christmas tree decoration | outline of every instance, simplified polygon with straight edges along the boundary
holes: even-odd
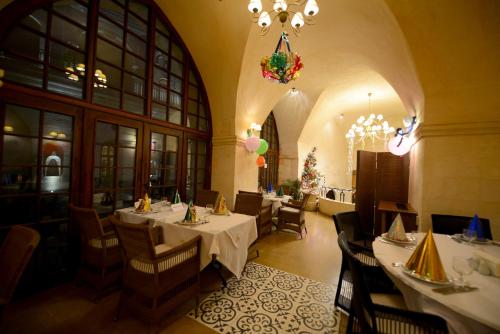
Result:
[[[266,162],[265,158],[263,156],[259,156],[256,160],[256,163],[258,167],[264,167]]]
[[[322,176],[316,168],[317,163],[316,156],[317,148],[313,147],[312,151],[308,153],[304,163],[304,167],[301,178],[301,188],[308,191],[313,193],[318,191],[318,179]]]
[[[282,32],[276,48],[271,57],[264,57],[261,61],[262,76],[265,78],[278,83],[286,84],[290,81],[298,78],[300,74],[300,71],[303,67],[300,56],[296,53],[292,53],[290,46],[287,33],[286,32]]]
[[[265,154],[268,150],[269,146],[266,140],[264,139],[260,139],[259,146],[256,151],[259,155],[261,155]]]

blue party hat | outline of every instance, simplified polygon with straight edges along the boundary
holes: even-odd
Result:
[[[476,234],[478,239],[482,239],[484,238],[483,233],[482,224],[480,220],[479,219],[477,214],[475,214],[468,227],[468,230],[472,231],[476,231]]]
[[[273,192],[273,188],[272,183],[269,183],[267,187],[267,192],[269,193]]]

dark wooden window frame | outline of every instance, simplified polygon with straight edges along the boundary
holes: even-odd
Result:
[[[261,138],[266,140],[269,144],[268,151],[264,154],[267,164],[267,168],[263,167],[259,168],[259,185],[265,189],[270,181],[274,187],[278,186],[279,174],[279,137],[277,128],[276,123],[272,110],[266,119],[266,120],[262,126],[261,134]]]

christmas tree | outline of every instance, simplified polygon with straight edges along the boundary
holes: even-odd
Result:
[[[318,180],[322,175],[317,171],[316,166],[317,165],[316,154],[317,148],[313,147],[312,151],[308,153],[304,163],[304,167],[301,178],[301,185],[302,189],[307,190],[305,191],[313,192],[317,191],[318,185]]]

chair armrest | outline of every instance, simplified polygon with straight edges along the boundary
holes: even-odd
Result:
[[[286,203],[282,203],[284,204],[284,206],[295,208],[298,209],[301,209],[302,205],[302,203],[300,202],[298,202],[294,200],[289,200],[290,201]]]
[[[378,304],[374,304],[375,317],[382,320],[380,321],[386,321],[398,323],[405,323],[410,324],[413,326],[428,329],[432,329],[434,333],[448,333],[448,329],[446,321],[441,317],[431,314],[401,309]],[[396,325],[396,327],[390,326],[387,328],[397,328],[401,327]]]
[[[187,250],[194,247],[192,246],[196,244],[197,244],[198,252],[197,251],[198,256],[200,254],[200,250],[199,250],[201,243],[201,236],[197,236],[173,248],[163,252],[156,254],[155,255],[155,259],[162,259],[162,258],[171,256],[176,255],[176,254]]]
[[[108,239],[118,238],[117,237],[117,235],[114,230],[110,231],[109,231],[103,234],[102,237],[103,240]]]
[[[155,245],[160,244],[164,242],[163,237],[163,230],[161,226],[159,225],[158,225],[151,228],[151,232],[154,244]]]

